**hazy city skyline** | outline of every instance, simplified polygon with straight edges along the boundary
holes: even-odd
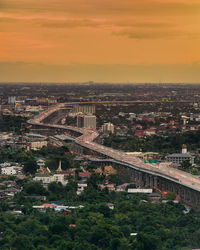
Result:
[[[0,29],[1,35],[0,44],[1,48],[0,59],[0,81],[25,81],[64,82],[73,81],[120,82],[183,82],[200,83],[200,50],[199,45],[200,3],[196,0],[170,0],[166,1],[152,0],[133,1],[129,0],[122,1],[116,0],[105,1],[79,0],[75,1],[70,0],[64,1],[42,0],[38,2],[31,0],[7,0],[0,3]]]

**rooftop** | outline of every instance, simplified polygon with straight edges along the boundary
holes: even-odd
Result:
[[[168,157],[180,157],[178,158],[183,157],[191,157],[193,156],[189,153],[176,153],[168,155]]]

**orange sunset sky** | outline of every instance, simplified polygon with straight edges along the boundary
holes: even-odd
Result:
[[[200,83],[200,0],[38,0],[0,0],[0,81],[14,82],[19,81],[70,82],[80,82],[92,80],[96,82],[183,82]]]

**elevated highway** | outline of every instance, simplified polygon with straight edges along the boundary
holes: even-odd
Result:
[[[122,166],[126,168],[130,171],[130,174],[138,185],[143,186],[149,187],[157,189],[161,191],[168,191],[175,192],[180,198],[180,199],[186,203],[198,206],[200,207],[200,178],[197,177],[183,171],[169,167],[167,164],[163,166],[152,164],[147,164],[137,157],[134,157],[126,154],[125,152],[106,147],[93,141],[100,135],[96,131],[89,129],[83,129],[70,126],[59,125],[55,124],[45,124],[43,121],[44,119],[65,106],[67,104],[59,104],[55,106],[50,108],[46,111],[41,113],[33,119],[28,121],[29,125],[36,126],[48,127],[54,129],[61,129],[65,131],[70,131],[78,136],[75,140],[74,151],[78,153],[83,153],[85,149],[89,153],[103,156],[108,159],[103,161],[109,161],[114,164],[118,166]]]

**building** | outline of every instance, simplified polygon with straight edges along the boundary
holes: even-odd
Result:
[[[37,99],[35,98],[28,98],[25,100],[25,104],[28,105],[36,105],[37,103]]]
[[[61,182],[62,184],[66,184],[67,182],[66,180],[65,182],[64,175],[65,174],[55,174],[51,177],[51,181],[56,182]]]
[[[84,190],[86,187],[87,189],[87,183],[78,183],[77,189],[77,193],[76,191],[77,195],[81,194]]]
[[[77,127],[82,128],[84,127],[84,116],[82,115],[78,115],[77,118]]]
[[[16,100],[16,97],[14,96],[9,96],[8,99],[8,104],[14,105]]]
[[[100,183],[99,188],[102,190],[106,188],[110,191],[115,191],[115,185],[111,183],[112,184],[106,183],[108,184],[101,184]]]
[[[81,178],[82,182],[85,182],[91,177],[92,173],[88,172],[79,172],[79,177]]]
[[[57,103],[57,99],[53,97],[49,98],[48,99],[48,104],[56,104]]]
[[[105,123],[102,127],[102,132],[106,133],[110,133],[113,134],[114,132],[114,125],[113,124],[109,122],[110,123]]]
[[[46,159],[42,158],[37,158],[35,159],[37,164],[38,165],[40,170],[42,170],[45,166]]]
[[[37,100],[37,104],[43,105],[47,105],[48,103],[48,98],[44,97],[37,97],[36,100]]]
[[[25,112],[36,113],[36,114],[40,112],[42,109],[42,107],[40,106],[34,106],[28,105],[27,107],[26,105]]]
[[[41,147],[46,147],[47,145],[47,141],[45,140],[40,140],[42,141],[38,140],[36,141],[34,141],[30,142],[30,143],[27,147],[27,149],[37,150],[43,148]]]
[[[43,148],[41,147],[47,146],[48,142],[47,141],[47,137],[39,134],[30,133],[26,133],[24,138],[26,139],[26,149],[28,150],[32,149],[33,150],[37,150]]]
[[[6,132],[1,132],[0,135],[0,141],[5,140],[9,140],[7,139],[12,138],[13,134],[14,133]]]
[[[151,189],[128,189],[128,191],[127,192],[131,194],[134,193],[152,193],[153,190]]]
[[[82,128],[87,128],[96,129],[96,116],[92,115],[78,115],[77,118],[77,127]]]
[[[47,185],[52,182],[60,182],[64,185],[65,184],[67,184],[67,182],[64,178],[64,174],[56,174],[52,175],[46,174],[36,174],[34,178],[32,179],[37,182],[41,182],[43,185]]]
[[[36,174],[34,178],[33,177],[33,181],[40,182],[44,185],[48,185],[51,181],[51,175],[47,174]]]
[[[2,165],[4,164],[0,165],[4,167],[1,167],[1,174],[4,175],[16,175],[21,174],[22,169],[23,168],[19,166],[15,166],[7,165],[9,166],[4,166]]]
[[[155,135],[156,134],[156,130],[154,129],[148,129],[144,130],[144,135],[148,136]]]
[[[176,153],[168,155],[167,158],[168,161],[171,162],[178,164],[180,164],[185,161],[189,161],[193,166],[194,162],[194,156],[187,152],[187,147],[188,146],[184,145],[182,147],[182,153]]]
[[[25,100],[16,100],[15,103],[15,111],[19,111],[20,112],[25,110],[24,101]]]
[[[116,174],[118,172],[111,166],[105,166],[104,169],[104,174],[105,176],[112,175]]]
[[[76,113],[91,114],[95,114],[95,106],[93,105],[75,105],[73,106],[73,110],[72,112]]]

